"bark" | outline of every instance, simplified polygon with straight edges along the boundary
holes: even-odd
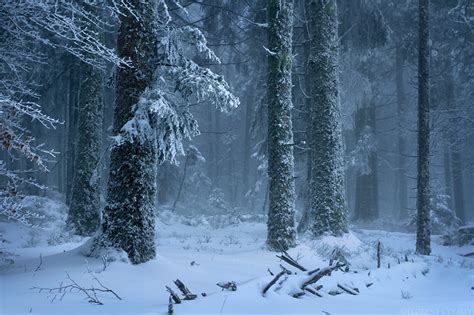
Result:
[[[103,126],[102,74],[100,70],[84,62],[80,62],[79,67],[78,76],[82,79],[79,90],[79,96],[77,114],[77,145],[74,152],[74,161],[73,180],[71,184],[69,214],[68,212],[67,224],[70,230],[79,235],[85,236],[89,236],[95,233],[99,227],[100,219],[100,185],[98,164],[100,160]],[[89,13],[100,14],[100,9],[96,8]],[[100,30],[96,29],[97,35]]]
[[[346,209],[344,185],[344,154],[342,140],[342,121],[339,96],[338,59],[338,35],[337,6],[335,0],[313,0],[305,2],[310,35],[310,53],[307,65],[310,80],[309,84],[311,101],[310,112],[310,138],[309,143],[311,150],[311,175],[309,180],[310,192],[310,227],[312,234],[317,236],[327,232],[337,236],[347,231]]]
[[[89,64],[81,63],[81,76],[83,80],[81,84],[78,119],[78,141],[76,151],[74,177],[71,193],[71,202],[67,222],[70,229],[78,235],[89,236],[96,232],[99,225],[100,217],[99,209],[100,203],[100,199],[98,166],[101,152],[103,109],[101,83],[102,79],[100,71]]]
[[[132,135],[133,139],[114,146],[111,151],[110,169],[109,176],[107,202],[104,212],[104,221],[102,225],[102,232],[108,245],[124,250],[133,264],[145,262],[155,257],[154,213],[156,186],[156,158],[157,152],[155,132],[148,132],[141,135]],[[117,69],[116,96],[116,107],[114,115],[114,135],[120,135],[122,127],[133,117],[135,106],[145,89],[150,86],[153,80],[154,66],[157,62],[156,39],[157,20],[156,1],[129,0],[138,19],[128,12],[120,17],[120,27],[118,31],[117,47],[119,56],[132,61],[133,67],[122,67]],[[152,117],[148,117],[149,131],[154,129],[156,122]]]
[[[417,178],[417,230],[416,251],[420,254],[425,255],[429,255],[431,251],[430,210],[430,180],[429,167],[430,141],[429,112],[430,102],[429,98],[430,94],[429,81],[429,59],[430,55],[429,48],[429,0],[419,0],[419,53],[418,76],[419,83],[418,90],[418,158],[417,169],[418,173]]]
[[[291,117],[292,100],[291,96],[292,82],[291,72],[292,68],[292,48],[293,0],[268,0],[267,4],[268,24],[268,77],[267,88],[268,110],[268,140],[269,156],[268,165],[269,187],[269,206],[267,227],[268,227],[267,243],[270,249],[275,250],[287,249],[295,245],[294,211],[295,197],[293,142],[292,122]]]

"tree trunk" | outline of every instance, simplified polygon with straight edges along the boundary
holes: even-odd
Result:
[[[145,262],[155,257],[154,210],[155,204],[156,182],[157,147],[154,129],[156,122],[146,111],[144,115],[148,126],[142,126],[143,133],[139,135],[130,132],[132,138],[114,146],[111,151],[111,157],[108,187],[107,205],[104,210],[104,221],[102,225],[102,231],[107,245],[122,249],[127,253],[131,262],[135,264]],[[121,67],[117,69],[116,98],[116,106],[114,116],[114,135],[119,135],[123,132],[122,128],[129,120],[133,118],[135,106],[143,92],[150,86],[153,80],[153,74],[157,60],[156,40],[157,18],[156,1],[128,0],[138,18],[128,12],[120,16],[120,27],[118,31],[117,47],[119,56],[132,61],[133,67]]]
[[[342,139],[342,122],[339,95],[338,60],[338,33],[337,6],[335,0],[310,0],[305,3],[310,35],[310,54],[307,66],[309,72],[311,105],[310,110],[310,135],[309,144],[312,152],[311,157],[311,174],[309,182],[310,190],[310,221],[311,232],[316,236],[328,232],[334,235],[340,235],[347,231],[347,226],[344,181],[344,155]]]
[[[100,217],[99,209],[100,205],[100,196],[99,185],[100,185],[98,165],[100,159],[102,135],[103,108],[101,83],[102,79],[100,70],[86,63],[82,62],[80,66],[82,79],[79,106],[78,121],[79,126],[78,131],[78,138],[75,161],[74,177],[71,194],[71,202],[67,220],[69,228],[77,234],[85,236],[91,235],[96,232],[99,225]]]
[[[453,198],[452,179],[451,158],[451,156],[450,149],[448,144],[445,144],[444,152],[443,163],[445,182],[445,193],[447,197],[448,195],[447,204],[449,208],[450,209],[454,209],[453,206]]]
[[[77,140],[78,123],[77,119],[78,91],[80,91],[80,83],[79,85],[80,76],[78,62],[73,59],[69,64],[70,68],[69,72],[68,99],[67,136],[66,157],[65,155],[66,169],[66,181],[65,186],[66,202],[67,206],[71,204],[71,195],[74,176],[75,162],[76,138]]]
[[[449,117],[449,123],[448,138],[450,143],[452,179],[452,195],[453,199],[452,206],[453,206],[457,217],[464,223],[465,219],[464,192],[461,151],[459,147],[458,120],[458,110],[455,98],[455,85],[452,70],[452,64],[449,58],[447,65],[448,70],[446,86],[447,90],[446,97],[447,95],[447,110]]]
[[[396,52],[396,85],[397,111],[399,124],[398,135],[398,147],[399,151],[398,160],[398,217],[403,220],[408,218],[408,188],[406,171],[407,165],[405,156],[407,144],[406,145],[405,126],[405,116],[406,98],[404,86],[404,53],[401,47],[397,47]]]
[[[465,215],[464,192],[464,183],[461,153],[458,144],[454,144],[453,146],[451,163],[452,162],[453,187],[454,205],[455,212],[457,217],[465,224],[466,219]]]
[[[357,220],[373,220],[378,218],[377,195],[377,161],[376,152],[370,150],[367,162],[367,170],[358,170],[356,176],[356,191],[354,212],[355,212],[354,218]],[[356,139],[360,139],[365,136],[365,132],[370,132],[375,138],[375,106],[373,106],[373,101],[370,107],[365,106],[358,109],[355,115],[355,127]]]
[[[292,56],[293,0],[268,0],[267,4],[268,24],[268,78],[267,87],[268,109],[268,138],[269,158],[268,162],[269,192],[268,230],[267,243],[270,249],[275,250],[287,249],[295,245],[294,212],[295,194],[293,145],[293,138],[291,114],[292,102],[291,92],[292,86]]]
[[[419,0],[419,57],[418,74],[419,78],[418,105],[418,158],[417,169],[418,173],[417,178],[417,230],[416,251],[420,254],[425,255],[429,255],[431,251],[430,210],[430,176],[429,172],[430,136],[430,130],[429,107],[430,103],[429,72],[429,58],[430,54],[429,47],[429,0]]]

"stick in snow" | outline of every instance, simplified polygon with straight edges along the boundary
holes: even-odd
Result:
[[[344,285],[342,285],[338,283],[337,286],[337,287],[341,289],[347,293],[353,295],[358,295],[359,293],[357,288],[357,291],[354,287],[354,289]]]
[[[170,287],[166,286],[165,286],[167,290],[170,294],[170,295],[175,303],[178,304],[182,303],[181,302],[181,299],[179,297]]]
[[[381,258],[380,255],[381,247],[381,243],[379,240],[377,243],[377,268],[380,268],[380,264],[381,262],[380,263]]]
[[[288,274],[288,270],[284,269],[274,277],[265,287],[262,292],[262,295],[265,295],[268,290],[285,274]]]
[[[193,300],[197,298],[197,296],[196,294],[192,294],[189,290],[184,284],[183,282],[178,279],[174,281],[175,284],[185,297],[184,300]]]
[[[169,315],[173,314],[174,310],[173,305],[173,299],[171,295],[169,297],[168,310],[168,314],[171,314]]]

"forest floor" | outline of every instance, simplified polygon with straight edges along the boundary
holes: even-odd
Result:
[[[338,248],[351,264],[350,272],[334,271],[331,276],[324,277],[317,283],[323,285],[320,297],[308,294],[296,299],[291,296],[308,276],[281,261],[265,248],[266,225],[262,223],[239,223],[220,228],[211,228],[205,221],[184,224],[178,220],[157,221],[157,258],[139,266],[116,260],[104,268],[103,260],[82,256],[81,251],[87,239],[78,239],[64,243],[54,241],[58,236],[47,230],[30,228],[13,223],[0,222],[0,232],[7,241],[1,247],[14,261],[7,259],[0,268],[0,314],[168,314],[168,295],[165,284],[178,291],[173,283],[178,277],[194,293],[198,294],[197,299],[174,305],[174,314],[200,313],[205,314],[465,314],[474,314],[474,258],[463,257],[459,254],[474,252],[474,246],[448,247],[437,245],[438,238],[433,236],[433,252],[431,256],[422,257],[414,254],[415,235],[411,234],[356,229],[342,238],[325,237],[317,240],[300,239],[297,247],[290,250],[289,254],[309,270],[328,265],[328,258],[334,248]],[[104,305],[89,304],[82,292],[74,291],[63,294],[45,291],[40,292],[32,287],[52,288],[69,284],[67,274],[82,287],[99,287],[94,276],[105,286],[115,291],[123,300],[118,300],[111,293],[98,292],[97,297]],[[273,279],[268,270],[276,274],[280,271],[280,264],[299,274],[289,276],[279,287],[278,283],[262,296],[262,289]],[[334,296],[327,294],[337,289],[338,284],[360,289],[359,295],[341,294]],[[235,280],[237,291],[222,291],[215,283]],[[382,245],[381,269],[376,268],[375,250],[378,240]],[[202,292],[208,293],[206,297],[201,296]],[[409,259],[405,263],[405,253]]]

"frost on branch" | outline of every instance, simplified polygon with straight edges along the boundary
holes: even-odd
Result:
[[[103,19],[102,15],[94,14],[90,8],[104,8],[104,13],[115,17],[132,10],[127,0],[89,0],[85,1],[27,0],[6,1],[0,0],[0,141],[2,148],[12,159],[25,158],[34,164],[37,170],[48,171],[46,157],[55,157],[56,151],[43,149],[43,144],[37,144],[25,124],[29,121],[39,122],[43,127],[54,129],[59,121],[44,114],[37,102],[40,96],[38,91],[41,87],[41,82],[34,74],[48,63],[47,53],[49,49],[63,52],[78,58],[94,67],[104,69],[107,62],[120,66],[128,66],[129,62],[118,57],[113,48],[108,47],[100,40],[99,31],[111,30],[114,26]],[[26,223],[20,206],[14,203],[21,200],[18,183],[40,186],[33,181],[24,177],[24,173],[7,169],[4,162],[0,160],[0,176],[7,179],[0,188],[2,196],[0,213]],[[14,194],[16,198],[9,198]]]
[[[133,117],[122,127],[120,136],[116,138],[118,144],[135,139],[144,139],[150,130],[150,120],[156,120],[156,134],[158,150],[158,158],[161,163],[166,160],[176,163],[176,156],[184,154],[183,141],[199,134],[197,122],[190,111],[190,104],[198,102],[209,101],[219,110],[225,112],[237,107],[239,103],[238,98],[231,93],[229,86],[222,76],[214,73],[207,68],[200,66],[191,59],[198,55],[201,59],[220,62],[218,57],[208,48],[206,40],[201,31],[193,27],[172,25],[170,15],[164,2],[160,1],[159,28],[157,32],[159,37],[158,48],[159,61],[155,73],[154,84],[142,94],[138,103],[135,107]]]

